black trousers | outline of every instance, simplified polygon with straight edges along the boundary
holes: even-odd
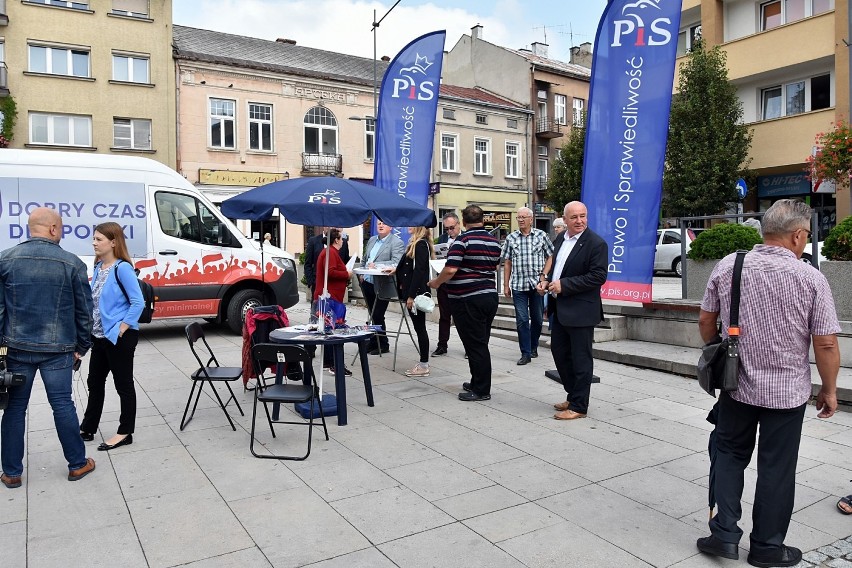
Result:
[[[385,314],[389,304],[388,300],[378,299],[375,288],[373,284],[365,280],[362,284],[362,289],[364,293],[368,308],[372,316],[372,325],[380,325],[386,332],[385,318]],[[386,334],[376,334],[378,340],[383,350],[389,348],[389,342]],[[376,340],[371,340],[368,348],[371,349],[378,347]]]
[[[426,312],[418,311],[416,315],[410,310],[407,311],[412,321],[413,326],[417,336],[418,348],[420,355],[420,363],[428,363],[429,359],[429,341],[428,332],[426,326]]]
[[[471,378],[471,390],[475,393],[481,395],[490,395],[492,367],[489,345],[492,324],[497,312],[499,300],[496,293],[487,293],[459,299],[451,299],[452,316],[456,323],[456,328],[463,345],[467,353]]]
[[[569,403],[569,408],[577,413],[586,414],[588,410],[593,372],[593,362],[592,347],[594,332],[594,327],[568,327],[559,323],[558,317],[554,317],[554,321],[551,327],[551,351]],[[555,305],[555,301],[551,300],[550,305]]]
[[[450,336],[451,320],[452,315],[450,303],[445,286],[442,285],[437,288],[437,301],[439,309],[439,327],[437,347],[447,349]]]
[[[716,427],[716,459],[713,467],[715,495],[719,511],[709,522],[712,535],[726,543],[739,543],[743,531],[737,525],[742,515],[741,500],[744,484],[744,471],[751,460],[758,428],[760,433],[758,448],[758,475],[752,515],[751,552],[760,555],[775,552],[784,542],[793,510],[795,487],[795,474],[805,408],[805,404],[792,409],[778,410],[754,406],[735,401],[724,392],[720,394],[718,421]]]
[[[80,430],[87,433],[97,433],[104,405],[106,377],[112,371],[115,388],[120,399],[120,413],[118,434],[132,434],[135,429],[136,405],[136,395],[133,374],[134,355],[140,333],[136,330],[127,329],[115,345],[105,338],[92,338],[93,342],[87,382],[89,393],[88,402]]]

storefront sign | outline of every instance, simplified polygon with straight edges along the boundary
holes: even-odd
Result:
[[[806,173],[781,174],[762,176],[758,176],[757,181],[759,198],[781,197],[788,196],[807,195],[811,193],[811,183],[808,179]]]
[[[289,173],[276,173],[220,170],[199,169],[199,183],[211,185],[238,186],[259,186],[289,178]]]
[[[317,88],[306,85],[296,85],[294,88],[295,95],[299,97],[324,100],[331,100],[339,102],[345,102],[345,94],[342,92],[337,92],[326,89]]]

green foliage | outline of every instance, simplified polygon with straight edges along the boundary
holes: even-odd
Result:
[[[299,264],[303,265],[304,266],[306,259],[306,252],[302,252],[299,256],[298,258]]]
[[[748,156],[753,134],[742,122],[743,109],[735,87],[728,82],[725,53],[718,47],[706,50],[700,42],[689,53],[680,73],[677,92],[672,101],[663,182],[664,193],[663,204],[664,216],[673,217],[715,214],[725,209],[725,203],[739,201],[735,184],[739,177],[747,177]]]
[[[722,223],[700,233],[691,244],[687,257],[692,260],[718,260],[738,250],[751,250],[755,244],[761,244],[763,240],[757,230],[751,227],[730,223]]]
[[[828,260],[839,261],[852,261],[852,216],[849,216],[831,230],[826,238],[822,249],[822,253]]]
[[[826,132],[821,132],[816,135],[815,144],[821,150],[815,155],[808,155],[807,160],[810,180],[831,180],[835,182],[838,189],[849,189],[852,176],[852,124],[839,120],[834,124],[832,129]]]
[[[572,201],[579,200],[581,192],[585,137],[585,127],[572,126],[568,139],[563,145],[551,166],[551,172],[545,193],[545,199],[557,212],[561,212],[565,204]]]
[[[8,141],[12,141],[14,134],[14,129],[17,118],[17,111],[16,104],[12,96],[10,95],[0,99],[0,112],[3,116],[3,120],[2,129],[0,129],[0,135]]]

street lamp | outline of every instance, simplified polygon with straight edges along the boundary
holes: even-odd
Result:
[[[377,30],[381,23],[388,15],[402,0],[397,0],[380,20],[376,20],[377,14],[376,10],[374,9],[373,21],[371,30],[373,34],[373,43],[374,51],[373,55],[374,63],[373,100],[373,117],[378,117],[377,108],[378,103],[377,98],[378,79],[377,70]]]

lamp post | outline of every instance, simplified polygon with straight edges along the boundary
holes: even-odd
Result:
[[[373,34],[373,43],[374,51],[373,55],[374,63],[373,67],[374,72],[373,91],[373,116],[375,120],[378,117],[377,110],[378,103],[377,98],[378,79],[377,70],[377,30],[382,22],[388,15],[402,0],[397,0],[379,20],[376,19],[377,13],[375,9],[374,10],[373,22],[371,30]]]

